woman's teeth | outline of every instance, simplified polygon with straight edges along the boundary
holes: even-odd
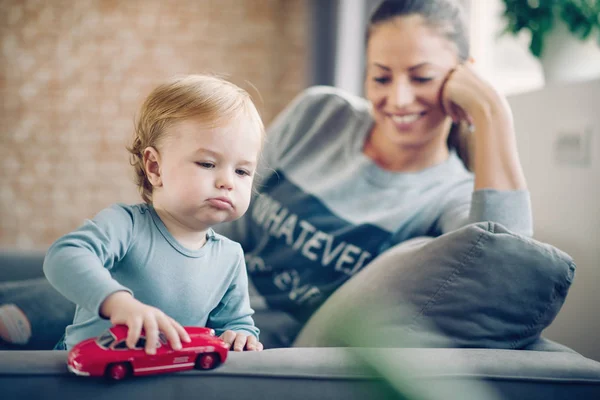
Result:
[[[417,114],[411,114],[400,116],[394,116],[396,115],[391,116],[392,120],[396,123],[401,124],[409,124],[416,121],[421,115],[420,113],[415,113]]]

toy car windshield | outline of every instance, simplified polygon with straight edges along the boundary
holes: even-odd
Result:
[[[104,348],[108,348],[114,341],[116,339],[112,333],[108,330],[104,332],[96,339],[97,344],[102,347]]]
[[[129,348],[126,343],[126,339],[122,339],[122,340],[116,343],[112,348],[116,350],[128,350]],[[144,337],[140,337],[134,347],[134,349],[144,349],[146,344],[146,340]],[[160,347],[160,343],[158,343],[156,348]]]
[[[159,333],[158,337],[159,339],[159,343],[165,345],[169,342],[168,341],[164,333],[160,332]]]

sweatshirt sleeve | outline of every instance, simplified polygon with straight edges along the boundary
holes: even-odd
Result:
[[[472,191],[466,191],[462,190],[456,191],[445,204],[438,222],[438,229],[441,234],[455,230],[468,224],[487,221],[499,223],[512,232],[526,236],[533,236],[533,227],[530,195],[527,190],[504,191],[492,189],[484,189]]]
[[[125,255],[133,239],[133,215],[130,207],[119,205],[113,205],[97,214],[92,220],[86,220],[81,227],[57,240],[49,249],[44,261],[43,270],[50,283],[69,300],[86,309],[99,314],[100,306],[107,296],[117,291],[131,291],[112,278],[110,271]]]
[[[469,219],[470,223],[488,221],[496,222],[502,225],[512,232],[527,236],[533,236],[533,227],[531,203],[529,190],[519,190],[505,191],[490,189],[475,190],[472,195]]]
[[[207,326],[213,328],[218,336],[227,330],[232,330],[236,332],[241,332],[258,337],[260,331],[254,324],[252,316],[255,312],[250,306],[247,272],[242,250],[239,248],[239,253],[238,262],[234,270],[234,276],[225,294],[216,308],[212,310],[208,318]]]

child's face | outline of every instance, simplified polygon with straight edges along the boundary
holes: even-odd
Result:
[[[218,223],[235,220],[240,217],[247,211],[251,196],[253,179],[262,142],[261,132],[245,121],[237,121],[218,127],[211,127],[205,122],[195,119],[189,119],[178,122],[167,129],[167,135],[160,149],[160,175],[161,185],[153,187],[153,204],[167,212],[181,224],[193,230],[203,230]]]

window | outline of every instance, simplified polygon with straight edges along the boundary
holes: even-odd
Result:
[[[163,332],[159,332],[158,339],[159,337],[159,345],[161,344],[166,345],[168,341],[164,333]]]
[[[503,7],[503,0],[467,0],[468,4],[471,44],[471,52],[476,61],[475,69],[492,83],[494,87],[504,94],[508,95],[541,88],[544,84],[542,69],[538,61],[528,50],[529,38],[525,32],[516,37],[510,34],[500,35],[504,28]]]
[[[144,337],[140,337],[137,342],[135,346],[135,349],[141,349],[145,348],[146,343],[146,339]]]
[[[128,349],[127,345],[125,340],[123,340],[115,344],[113,348],[116,350],[124,350]]]
[[[126,345],[126,340],[122,340],[120,341],[114,345],[113,349],[118,350],[127,350],[128,348],[127,343]],[[134,348],[135,349],[143,349],[145,348],[146,340],[144,337],[140,337],[137,342]],[[160,344],[158,344],[157,347],[160,347]]]

